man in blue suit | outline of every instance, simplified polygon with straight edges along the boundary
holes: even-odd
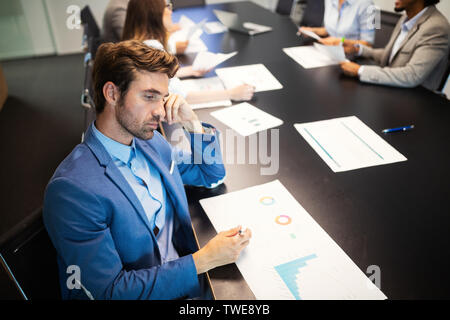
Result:
[[[60,165],[47,186],[44,203],[44,223],[57,252],[62,296],[67,299],[172,299],[206,297],[201,285],[204,272],[215,267],[234,262],[251,237],[251,231],[239,232],[239,227],[220,233],[199,250],[196,245],[183,184],[211,187],[221,182],[225,175],[217,132],[212,126],[200,123],[196,115],[182,97],[168,94],[168,82],[178,69],[177,59],[164,51],[151,48],[137,41],[127,41],[116,44],[106,43],[98,49],[93,70],[94,99],[96,106],[97,119],[86,132],[84,142],[78,145]],[[175,164],[173,155],[178,154],[156,130],[160,121],[182,124],[191,140],[192,150],[188,156],[182,156],[183,162]]]

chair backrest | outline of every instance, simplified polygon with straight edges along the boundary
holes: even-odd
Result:
[[[84,27],[85,34],[89,37],[99,37],[100,35],[100,30],[96,21],[89,6],[90,5],[87,5],[81,10],[80,15],[81,22]]]
[[[14,279],[18,292],[21,291],[20,295],[31,300],[40,299],[61,299],[56,254],[56,252],[43,224],[42,215],[42,211],[40,208],[36,213],[31,215],[32,219],[22,223],[10,234],[6,240],[2,239],[0,250],[4,269],[6,264],[8,273]]]
[[[374,46],[376,48],[381,48],[385,47],[388,43],[395,27],[398,21],[401,17],[401,15],[397,13],[390,12],[381,10],[380,17],[380,25],[381,29],[376,30]]]
[[[85,72],[84,75],[84,81],[83,90],[81,96],[81,104],[84,108],[84,118],[83,133],[84,133],[92,121],[96,119],[95,104],[93,98],[93,92],[92,73],[93,65],[94,61],[90,52],[85,54],[84,67]]]
[[[206,2],[205,0],[172,0],[173,5],[174,9],[184,8],[185,7],[199,6],[203,6],[207,3]]]
[[[444,90],[448,92],[449,92],[450,82],[449,76],[450,74],[450,54],[449,54],[447,62],[447,67],[442,79],[440,86],[439,85],[438,91],[443,92]],[[450,97],[450,96],[446,95],[448,96],[449,99]]]
[[[303,26],[318,27],[323,26],[324,12],[324,0],[308,0],[307,3],[303,17],[301,22],[301,26]]]
[[[86,52],[90,52],[93,58],[94,58],[97,50],[102,41],[99,27],[88,4],[80,11],[80,17],[82,25],[84,30],[83,35],[82,45],[85,49]]]
[[[275,12],[282,15],[290,15],[291,13],[292,8],[294,0],[278,0],[277,6]]]

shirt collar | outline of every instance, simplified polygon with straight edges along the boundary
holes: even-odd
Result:
[[[126,164],[130,161],[132,155],[134,155],[136,151],[135,148],[135,139],[133,138],[131,146],[125,145],[114,140],[106,136],[98,130],[95,126],[94,121],[92,124],[92,129],[95,136],[102,144],[105,148],[112,158],[116,158]]]
[[[412,18],[413,19],[406,20],[403,24],[403,29],[405,29],[408,31],[409,31],[413,28],[416,23],[424,13],[425,13],[428,8],[428,6],[426,7]]]

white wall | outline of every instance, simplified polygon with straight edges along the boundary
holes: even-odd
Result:
[[[75,5],[82,9],[87,3],[89,5],[100,28],[101,29],[103,13],[109,0],[44,0],[48,10],[50,23],[55,40],[56,50],[57,54],[65,54],[81,52],[81,44],[83,32],[83,28],[77,29],[70,29],[66,26],[66,22],[70,15],[66,11],[70,5]]]

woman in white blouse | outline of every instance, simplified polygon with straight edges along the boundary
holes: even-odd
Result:
[[[321,37],[320,42],[326,45],[337,45],[342,42],[346,48],[358,43],[370,46],[373,45],[375,37],[375,17],[378,12],[372,0],[325,0],[324,26],[316,28],[304,27],[300,27],[299,31],[301,32],[305,30],[314,32]]]

